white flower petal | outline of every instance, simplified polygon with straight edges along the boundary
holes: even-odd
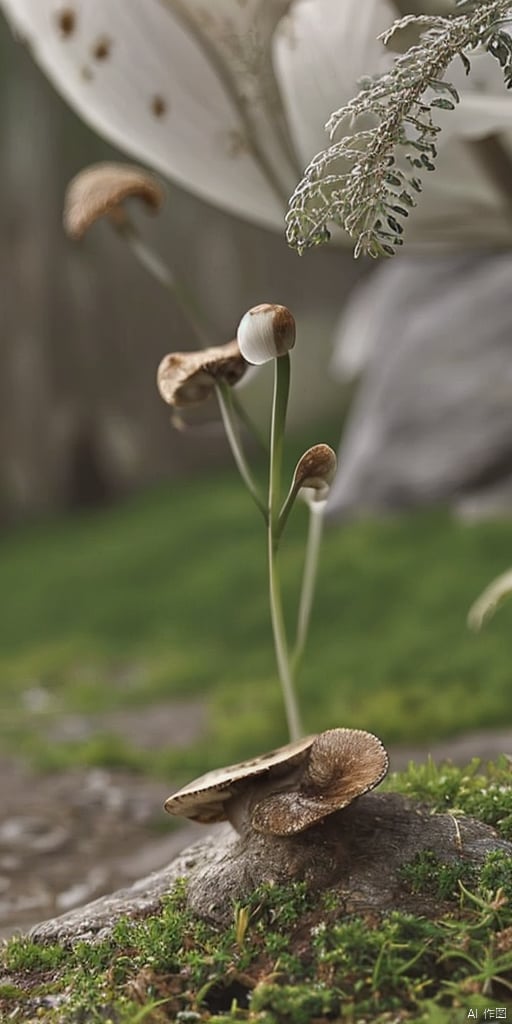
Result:
[[[345,104],[358,90],[358,83],[362,76],[383,71],[393,61],[394,53],[385,49],[376,37],[397,18],[396,8],[387,0],[305,0],[295,5],[278,27],[274,39],[276,69],[289,120],[300,155],[305,163],[329,144],[323,126],[332,112]],[[454,111],[436,111],[436,119],[444,127],[439,137],[439,153],[436,173],[423,175],[424,190],[406,225],[407,241],[449,243],[466,240],[474,243],[510,243],[509,218],[504,216],[503,200],[474,152],[466,145],[466,141],[509,130],[508,138],[512,143],[512,98],[505,88],[499,63],[486,53],[471,56],[472,70],[468,78],[459,59],[452,62],[445,77],[458,88],[461,100]],[[364,359],[363,353],[345,352],[337,369],[351,373]],[[332,239],[352,243],[346,236],[336,230]]]
[[[467,76],[458,57],[449,65],[444,77],[449,82],[454,85],[459,94],[460,100],[453,111],[436,111],[436,121],[442,126],[443,130],[439,137],[439,146],[443,147],[454,136],[471,139],[483,137],[491,133],[512,129],[512,98],[504,83],[503,74],[497,60],[484,51],[480,54],[471,55],[471,72]]]
[[[297,153],[302,166],[328,143],[323,126],[329,115],[355,93],[361,76],[383,70],[393,58],[376,38],[394,19],[396,11],[390,0],[67,0],[0,0],[0,5],[26,40],[46,73],[85,120],[121,148],[212,203],[273,228],[282,229],[287,200],[300,176]],[[438,111],[443,122],[437,173],[426,176],[418,210],[411,216],[408,238],[423,240],[508,240],[501,198],[464,140],[499,132],[512,140],[512,99],[503,86],[501,70],[488,54],[472,56],[472,74],[466,78],[459,60],[450,67],[447,77],[460,89],[461,101],[454,112]]]
[[[359,89],[358,83],[363,75],[378,73],[390,65],[392,58],[377,38],[378,34],[390,25],[396,16],[396,10],[388,0],[303,0],[294,4],[276,31],[274,39],[274,57],[277,75],[293,136],[304,165],[319,151],[326,147],[327,139],[324,127],[331,113],[351,98]]]
[[[216,0],[213,15],[210,4],[180,0],[71,0],[66,4],[52,0],[0,0],[0,4],[22,36],[26,38],[35,56],[53,82],[86,121],[121,148],[159,170],[188,189],[218,205],[271,226],[281,226],[286,197],[295,179],[289,142],[280,126],[278,95],[268,59],[269,37],[290,0],[279,0],[271,5],[255,0],[243,5]],[[61,31],[63,11],[74,15],[71,31]],[[232,63],[228,68],[224,62],[230,48]]]

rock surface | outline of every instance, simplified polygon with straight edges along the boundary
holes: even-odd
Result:
[[[423,894],[411,894],[404,885],[400,874],[402,865],[423,850],[431,850],[443,862],[462,861],[479,865],[490,851],[500,849],[512,855],[512,844],[500,838],[495,830],[471,818],[437,814],[397,794],[370,793],[328,818],[324,823],[294,837],[279,838],[252,834],[241,838],[226,825],[182,853],[167,867],[125,889],[35,927],[30,934],[37,941],[68,943],[104,937],[120,917],[138,918],[157,911],[162,898],[180,877],[187,877],[190,909],[199,916],[224,924],[232,919],[233,901],[244,899],[261,883],[303,880],[314,890],[334,890],[341,899],[347,913],[398,908],[415,913],[432,914],[439,911],[438,902]]]

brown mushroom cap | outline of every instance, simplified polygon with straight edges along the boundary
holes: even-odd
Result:
[[[202,823],[209,823],[227,820],[225,806],[227,802],[253,780],[271,773],[279,778],[300,762],[315,740],[315,735],[303,739],[234,765],[211,771],[185,786],[166,800],[164,807],[168,813],[183,816]]]
[[[246,791],[249,796],[249,821],[256,831],[281,836],[302,832],[375,787],[384,777],[388,769],[388,756],[380,740],[366,731],[338,728],[292,743],[251,760],[206,774],[169,797],[164,806],[169,813],[184,816],[199,822],[208,823],[225,820],[230,817],[228,805]],[[275,779],[275,792],[271,791]],[[261,797],[257,791],[261,785]]]
[[[356,798],[368,792],[378,785],[386,775],[389,765],[387,752],[378,737],[365,731],[339,728],[326,731],[316,738],[310,749],[307,766],[298,786],[288,791],[269,795],[254,807],[251,820],[252,826],[256,831],[284,836],[301,832],[319,822],[327,816],[347,806]]]
[[[157,372],[157,385],[160,393],[165,402],[173,406],[184,406],[198,403],[209,397],[215,386],[216,380],[222,380],[231,385],[237,383],[243,376],[249,367],[240,352],[237,341],[233,340],[224,345],[191,352],[174,352],[167,355],[162,359]]]
[[[337,463],[335,451],[328,445],[321,442],[308,449],[300,458],[295,468],[293,480],[293,485],[296,490],[303,487],[322,492],[328,489],[335,476]]]
[[[76,240],[81,239],[91,225],[100,218],[119,214],[119,207],[127,198],[136,197],[142,200],[150,209],[158,210],[164,200],[164,191],[155,178],[143,169],[134,165],[104,162],[89,166],[73,178],[68,186],[65,197],[63,218],[65,230],[70,237]]]

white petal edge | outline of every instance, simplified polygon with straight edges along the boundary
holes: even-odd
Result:
[[[508,570],[490,583],[484,590],[471,607],[468,614],[468,627],[477,633],[482,627],[495,613],[504,601],[512,595],[512,570]]]
[[[284,208],[255,162],[241,133],[240,119],[228,93],[199,46],[169,8],[158,0],[78,0],[65,5],[51,0],[0,0],[0,5],[18,32],[29,44],[34,56],[53,83],[87,123],[130,155],[151,166],[189,190],[223,208],[271,227],[282,227]],[[59,31],[58,16],[65,6],[76,13],[76,27],[67,37]],[[95,46],[100,39],[108,39],[110,50],[107,58],[99,60],[94,57]],[[160,117],[154,112],[155,104],[160,105]]]

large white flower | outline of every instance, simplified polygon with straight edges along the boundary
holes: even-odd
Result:
[[[86,121],[121,148],[216,205],[266,225],[282,229],[286,202],[308,160],[327,143],[323,127],[330,113],[356,92],[359,76],[381,70],[391,58],[376,37],[397,15],[391,0],[67,0],[0,0],[0,5],[52,81]],[[471,91],[465,85],[461,103],[447,124],[439,172],[429,177],[422,207],[410,226],[417,237],[439,238],[463,228],[475,212],[484,232],[503,231],[500,200],[477,161],[468,157],[462,139],[512,128],[512,104],[493,60],[486,56],[480,58]]]

